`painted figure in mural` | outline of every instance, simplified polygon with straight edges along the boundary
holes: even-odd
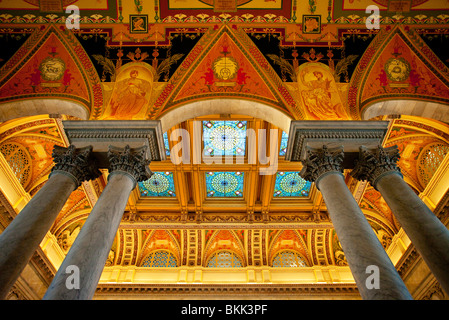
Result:
[[[138,74],[138,70],[132,70],[130,73],[130,78],[122,82],[118,87],[115,95],[112,97],[110,107],[110,112],[109,116],[115,118],[129,118],[139,113],[143,106],[147,103],[146,94],[148,92],[150,85],[145,81],[137,78]]]
[[[337,92],[333,92],[331,85],[331,80],[325,78],[321,71],[310,71],[307,76],[307,80],[305,80],[306,72],[303,71],[303,83],[307,85],[307,89],[301,92],[305,105],[312,117],[316,119],[327,120],[347,119],[347,115],[341,102],[333,98],[332,94],[338,94]]]

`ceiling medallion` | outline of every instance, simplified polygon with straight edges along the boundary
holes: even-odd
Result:
[[[62,59],[54,57],[49,57],[45,59],[44,59],[39,66],[39,69],[41,73],[42,78],[47,81],[56,81],[61,79],[64,74],[66,67],[64,62]]]
[[[388,78],[392,81],[398,82],[406,80],[409,76],[410,72],[410,65],[408,61],[401,57],[402,58],[391,58],[386,62],[385,67],[384,67],[387,74]]]
[[[232,57],[228,57],[224,56],[226,57],[220,57],[216,59],[213,63],[212,68],[216,77],[221,80],[229,80],[234,78],[237,73],[238,69],[238,64],[236,60]]]

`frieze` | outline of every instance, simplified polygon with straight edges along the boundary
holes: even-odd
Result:
[[[359,296],[358,290],[355,284],[252,284],[248,285],[240,284],[187,284],[183,285],[161,284],[99,284],[96,291],[96,295],[132,294],[145,295],[143,294],[160,295],[174,295],[178,294],[201,295],[219,294],[248,295],[257,296],[264,294],[287,296],[300,295],[315,295],[319,294],[326,295],[330,294],[343,295],[350,295]]]

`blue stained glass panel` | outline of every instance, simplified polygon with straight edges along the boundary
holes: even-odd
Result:
[[[219,155],[224,156],[241,156],[245,155],[247,121],[203,121],[203,130],[204,152],[205,156],[215,156]]]
[[[277,172],[275,184],[274,197],[306,197],[310,194],[311,182],[305,180],[300,176],[298,172]]]
[[[281,156],[285,156],[287,148],[288,138],[288,134],[284,131],[283,130],[281,139],[280,150],[279,155]]]
[[[150,179],[138,183],[138,185],[141,196],[146,197],[176,197],[173,176],[173,172],[154,172]]]
[[[166,131],[163,135],[163,137],[165,149],[166,156],[170,156],[170,150],[168,136],[168,135]]]
[[[243,190],[244,172],[206,172],[206,187],[207,197],[243,197]]]

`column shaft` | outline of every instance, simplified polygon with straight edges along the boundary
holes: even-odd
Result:
[[[352,272],[360,293],[363,299],[372,300],[410,300],[412,298],[406,287],[384,249],[346,185],[342,173],[336,172],[334,173],[328,173],[322,176],[317,183],[327,207],[328,212],[341,244],[349,266]],[[379,272],[379,289],[373,288],[368,288],[366,282],[371,273],[367,271],[367,266],[374,266],[378,268]]]
[[[146,146],[132,150],[128,145],[123,148],[109,147],[108,155],[109,161],[109,175],[107,184],[63,262],[44,296],[44,300],[83,300],[92,299],[93,297],[122,218],[130,193],[136,186],[138,181],[143,181],[151,177],[149,166],[150,161],[147,159]]]
[[[108,256],[109,252],[114,240],[130,194],[134,187],[135,183],[132,178],[124,174],[118,173],[111,175],[106,186],[72,246],[54,278],[43,299],[48,300],[83,300],[92,299]],[[74,266],[79,269],[79,290],[66,285],[76,276],[70,266]]]
[[[449,294],[449,231],[446,227],[412,190],[398,173],[392,171],[392,174],[385,175],[377,180],[376,186],[409,238],[420,254],[444,290]]]
[[[26,265],[51,227],[60,211],[66,202],[73,190],[77,187],[73,179],[66,175],[56,172],[54,173],[45,184],[15,218],[0,236],[0,299],[4,299]]]

